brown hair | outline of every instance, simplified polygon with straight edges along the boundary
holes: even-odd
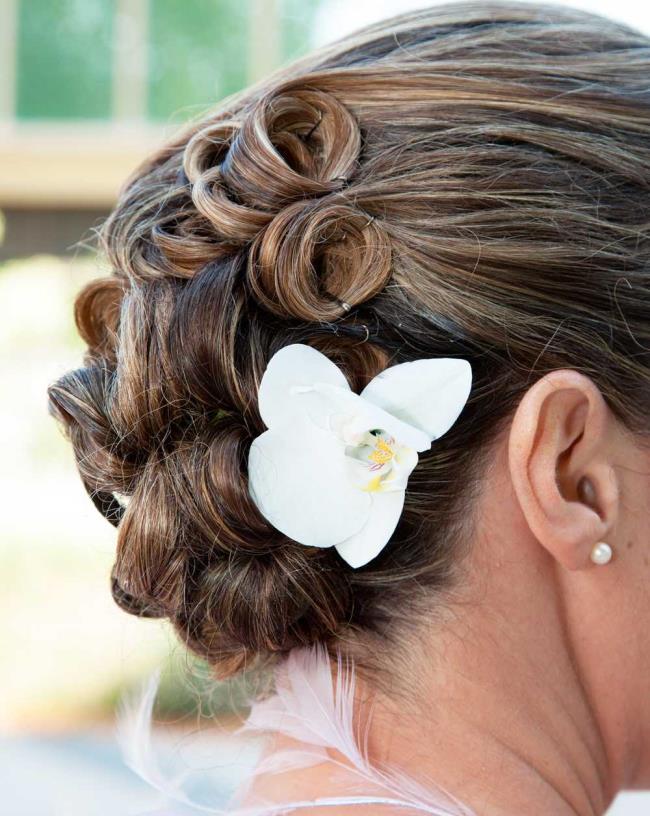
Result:
[[[134,614],[168,616],[187,644],[225,676],[252,661],[316,641],[362,645],[400,632],[400,619],[454,584],[462,545],[471,541],[472,509],[495,438],[532,380],[557,367],[576,368],[595,380],[615,415],[635,433],[650,433],[650,41],[637,32],[596,16],[560,7],[480,2],[441,6],[388,20],[304,58],[188,125],[179,136],[146,161],[129,180],[99,235],[113,273],[83,290],[76,303],[76,322],[88,347],[83,366],[50,387],[51,408],[68,429],[84,483],[100,510],[119,527],[113,591],[116,602]],[[265,521],[248,495],[246,465],[250,441],[264,430],[255,400],[261,375],[272,353],[290,342],[310,343],[343,368],[356,391],[387,365],[426,356],[464,357],[473,367],[473,393],[455,425],[420,460],[408,483],[405,509],[390,544],[368,565],[354,571],[331,549],[309,548],[287,539]]]

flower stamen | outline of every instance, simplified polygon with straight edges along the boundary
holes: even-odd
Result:
[[[389,462],[395,455],[395,451],[387,441],[379,437],[377,437],[375,444],[375,448],[371,454],[369,454],[368,459],[373,462],[379,465],[383,465]],[[395,441],[391,438],[390,442],[392,443]]]

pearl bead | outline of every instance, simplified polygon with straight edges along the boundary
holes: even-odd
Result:
[[[612,549],[610,545],[605,542],[598,542],[593,548],[591,552],[591,559],[594,564],[601,565],[607,564],[612,559]]]

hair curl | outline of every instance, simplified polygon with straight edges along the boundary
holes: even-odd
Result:
[[[119,528],[112,595],[129,613],[168,617],[186,642],[222,675],[305,643],[343,641],[359,649],[373,637],[390,638],[419,605],[454,584],[462,545],[471,539],[473,502],[490,459],[489,447],[533,378],[559,367],[575,367],[595,380],[617,417],[637,433],[650,431],[650,95],[650,41],[639,33],[593,15],[556,7],[467,2],[397,17],[302,59],[190,125],[136,170],[98,234],[113,274],[88,286],[76,300],[76,322],[88,347],[83,366],[49,387],[50,408],[68,429],[83,481],[101,512]],[[331,549],[307,548],[286,538],[262,518],[247,492],[246,456],[252,439],[264,430],[255,398],[268,358],[289,342],[309,343],[343,368],[356,391],[388,365],[424,356],[462,356],[472,361],[473,394],[453,429],[423,455],[409,482],[404,513],[389,545],[366,567],[353,571]]]

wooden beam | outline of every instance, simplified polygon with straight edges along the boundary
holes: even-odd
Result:
[[[137,164],[160,145],[168,135],[163,129],[143,126],[139,128],[121,128],[109,125],[19,124],[0,130],[0,207],[65,209],[70,208],[109,208],[114,202],[120,187]]]

